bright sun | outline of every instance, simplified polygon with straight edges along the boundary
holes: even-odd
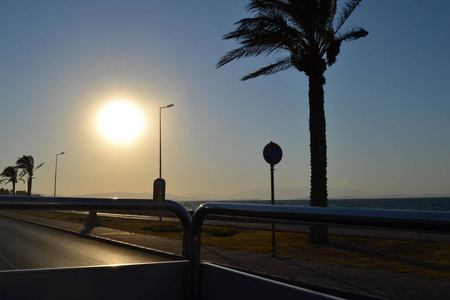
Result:
[[[101,109],[97,117],[97,126],[101,134],[110,140],[116,143],[127,143],[132,141],[140,135],[144,129],[144,116],[141,110],[131,103],[123,100],[118,100],[108,104]]]

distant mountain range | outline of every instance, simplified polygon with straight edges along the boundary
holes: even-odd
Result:
[[[168,193],[166,195],[166,199],[178,201],[212,201],[235,200],[270,200],[271,195],[270,188],[260,188],[258,189],[253,189],[227,195],[220,195],[203,193],[197,194],[191,194],[179,196]],[[384,195],[374,194],[352,189],[342,188],[329,188],[328,193],[330,199],[373,198],[403,198],[426,197],[450,197],[450,194],[430,194],[416,195],[398,194]],[[275,199],[283,200],[302,199],[309,199],[309,187],[275,187]],[[79,195],[73,195],[73,197],[111,198],[115,197],[119,198],[142,199],[152,199],[153,197],[151,193],[109,192],[111,193],[98,193]]]

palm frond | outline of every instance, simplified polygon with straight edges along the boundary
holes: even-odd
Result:
[[[22,169],[22,170],[18,175],[18,180],[23,180],[22,178],[29,173],[24,169]]]
[[[253,0],[247,7],[247,11],[256,13],[256,17],[253,19],[260,18],[265,18],[268,20],[267,24],[271,26],[275,24],[279,25],[280,33],[289,34],[293,40],[297,39],[300,34],[304,38],[313,38],[312,31],[309,30],[315,21],[315,14],[312,10],[317,10],[317,5],[315,1],[307,0]],[[329,0],[333,2],[337,0]]]
[[[274,63],[271,64],[256,71],[245,76],[241,79],[243,81],[261,76],[262,75],[270,75],[290,68],[294,66],[291,62],[290,57],[284,57],[286,58],[279,59]]]
[[[327,64],[329,66],[333,65],[336,62],[338,54],[340,53],[341,41],[339,40],[335,40],[332,42],[330,42],[326,50]]]
[[[270,16],[260,16],[253,18],[246,18],[234,24],[239,26],[233,31],[223,36],[223,39],[235,39],[242,44],[246,44],[252,40],[257,40],[261,43],[272,44],[286,44],[297,38],[300,33],[297,29],[289,25],[283,17],[279,15],[272,15]]]
[[[324,62],[329,66],[335,63],[342,41],[351,41],[367,35],[366,31],[360,28],[355,28],[342,34],[336,34],[362,0],[347,0],[338,21],[336,20],[337,0],[251,0],[247,7],[248,12],[255,13],[254,18],[245,18],[235,23],[236,29],[224,35],[223,39],[234,39],[239,43],[240,47],[225,54],[216,65],[217,69],[232,61],[245,57],[276,54],[282,52],[288,52],[292,60],[279,59],[267,66],[245,76],[242,81],[262,75],[268,75],[295,66],[299,71],[307,73]]]
[[[344,33],[340,34],[337,36],[337,40],[342,41],[351,41],[356,40],[360,38],[364,37],[368,35],[368,32],[362,28],[356,27],[354,27],[354,28]]]
[[[305,16],[311,16],[312,12],[311,10],[315,5],[314,1],[308,0],[253,0],[247,7],[248,12],[253,12],[260,16],[277,15],[282,16],[287,20],[292,21],[292,23],[296,23],[295,21],[300,15],[300,19],[304,19]]]
[[[347,41],[352,41],[364,37],[368,35],[367,31],[361,28],[357,27],[354,28],[344,33],[340,34],[327,44],[326,51],[327,62],[328,66],[329,66],[333,65],[336,61],[337,57],[340,52],[340,49],[342,42]]]
[[[356,8],[360,3],[363,0],[349,0],[345,5],[338,20],[336,27],[334,31],[335,33],[339,32],[339,31]]]
[[[234,24],[239,27],[235,30],[223,36],[224,39],[236,39],[242,46],[225,54],[219,61],[215,67],[219,68],[232,61],[245,57],[265,55],[269,55],[275,53],[285,51],[291,51],[294,44],[299,47],[305,43],[302,39],[302,33],[289,25],[283,17],[276,15],[270,15],[260,16],[253,18],[245,18]]]
[[[9,177],[16,176],[17,174],[17,167],[9,166],[4,169],[4,170],[0,175],[1,176],[5,177]]]
[[[4,177],[1,179],[0,178],[0,182],[4,182],[8,183],[11,182],[16,183],[18,174],[17,175],[18,168],[15,166],[8,166],[10,167],[6,167],[2,173],[1,172],[0,177]]]
[[[41,167],[44,163],[42,163],[38,165],[33,171],[35,171]]]
[[[323,0],[318,2],[318,7],[317,24],[317,28],[324,29],[328,31],[332,31],[334,19],[337,11],[337,0]]]
[[[17,162],[16,162],[18,167],[22,169],[27,169],[31,171],[33,170],[34,164],[34,160],[33,156],[29,155],[23,155],[23,156],[18,158]]]
[[[248,4],[246,8],[248,12],[254,12],[258,13],[279,10],[282,6],[286,4],[286,2],[282,0],[251,0],[249,4]]]
[[[5,179],[0,179],[0,183],[5,183],[6,184],[12,182],[12,179],[10,178],[3,178]]]
[[[236,60],[242,58],[242,57],[257,56],[265,52],[269,53],[278,49],[274,48],[273,48],[257,46],[251,47],[247,46],[243,46],[239,48],[231,51],[225,54],[219,61],[215,67],[219,68],[228,63],[234,60]]]

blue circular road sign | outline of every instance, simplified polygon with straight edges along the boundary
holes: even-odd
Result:
[[[282,151],[281,147],[278,144],[271,142],[265,146],[263,150],[263,156],[266,162],[270,164],[277,164],[281,161],[282,157]]]

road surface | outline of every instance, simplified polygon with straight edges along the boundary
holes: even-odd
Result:
[[[0,217],[0,270],[28,269],[84,266],[118,264],[139,263],[168,261],[169,259],[93,240],[42,227],[7,218]]]

